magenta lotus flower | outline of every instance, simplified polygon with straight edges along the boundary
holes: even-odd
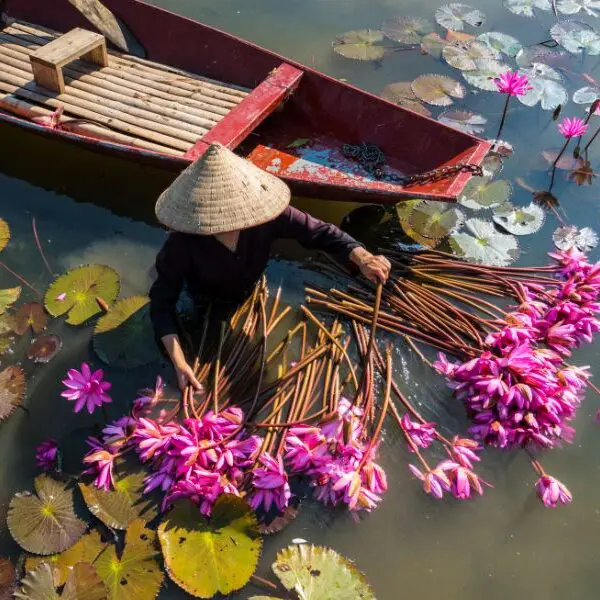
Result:
[[[86,465],[90,465],[88,469],[83,472],[87,474],[92,474],[96,476],[94,483],[100,489],[108,491],[113,488],[113,470],[114,462],[118,455],[109,451],[97,438],[91,437],[86,442],[91,449],[82,460]]]
[[[567,139],[581,136],[585,134],[588,128],[588,126],[583,119],[576,117],[570,118],[566,117],[558,126],[559,132]]]
[[[497,78],[493,80],[499,92],[513,96],[522,96],[532,89],[527,76],[516,71],[512,71],[508,70]]]
[[[288,505],[291,493],[286,472],[281,457],[275,458],[264,452],[259,459],[260,466],[255,468],[252,472],[252,486],[253,490],[249,496],[249,502],[251,507],[255,510],[259,507],[263,507],[265,511],[269,511],[274,503],[279,512],[283,512]]]
[[[483,489],[480,478],[471,470],[453,461],[443,461],[436,469],[446,474],[451,483],[450,491],[458,499],[465,500],[470,498],[472,491],[483,496]]]
[[[36,449],[36,456],[35,456],[38,467],[44,472],[48,472],[56,470],[58,465],[59,456],[58,443],[53,439],[48,439],[41,443]]]
[[[536,483],[535,485],[538,496],[546,507],[554,508],[559,504],[569,504],[572,500],[572,495],[568,488],[558,480],[551,476],[544,474]]]
[[[445,491],[450,491],[451,487],[450,481],[444,472],[438,469],[430,470],[424,473],[414,465],[409,464],[409,469],[414,476],[423,482],[423,489],[427,495],[428,494],[438,499],[442,498]]]
[[[418,423],[411,420],[408,414],[404,414],[401,420],[401,424],[404,431],[410,438],[415,445],[420,448],[428,448],[435,439],[436,435],[436,424],[431,422],[425,423]]]
[[[143,391],[139,397],[134,400],[132,407],[133,414],[136,416],[142,416],[142,414],[146,414],[150,408],[160,401],[163,395],[165,385],[161,377],[157,376],[154,389],[147,389]]]
[[[481,459],[475,451],[481,450],[481,446],[474,440],[467,438],[462,438],[459,436],[455,436],[452,441],[451,453],[456,462],[472,470],[474,462],[479,462]]]
[[[111,387],[111,383],[103,380],[103,371],[100,369],[92,373],[88,363],[82,363],[81,368],[81,372],[74,369],[68,370],[67,379],[61,381],[67,389],[61,393],[62,397],[75,402],[74,411],[76,413],[80,412],[85,405],[89,413],[92,414],[96,408],[103,404],[112,402],[112,400],[106,393]]]
[[[124,446],[127,445],[131,437],[135,432],[137,425],[137,420],[131,417],[124,416],[108,425],[102,430],[102,439],[104,444],[112,450],[117,451]]]

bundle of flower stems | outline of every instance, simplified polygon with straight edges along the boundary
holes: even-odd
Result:
[[[534,453],[573,439],[574,430],[570,424],[588,386],[593,388],[588,367],[578,367],[568,363],[573,348],[590,342],[600,326],[597,316],[600,309],[600,263],[590,264],[583,253],[570,249],[550,254],[554,263],[537,267],[499,267],[475,265],[438,251],[388,253],[394,269],[379,301],[378,295],[370,285],[355,279],[347,291],[307,288],[307,302],[314,307],[367,324],[376,315],[380,327],[402,336],[425,361],[446,378],[456,397],[463,402],[472,421],[469,431],[477,441],[501,448],[516,447],[525,449],[539,478],[535,486],[544,504],[552,507],[572,500],[566,486],[546,473]],[[421,467],[411,466],[413,473],[424,481],[425,491],[439,497],[453,485],[448,479],[449,461],[444,461],[432,470],[418,453]],[[411,436],[424,449],[436,438],[436,427],[417,416],[418,431],[429,430],[427,434]],[[418,347],[427,346],[442,351],[432,364]],[[461,473],[462,489],[472,476],[468,473]],[[494,304],[493,299],[503,299],[504,308]],[[411,425],[407,422],[404,432],[410,434]],[[451,362],[446,355],[452,355],[457,361]]]

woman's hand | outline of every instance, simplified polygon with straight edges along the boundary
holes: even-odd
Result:
[[[183,391],[189,384],[193,387],[195,391],[203,391],[203,387],[198,381],[191,366],[187,363],[179,338],[176,334],[170,334],[162,337],[162,341],[170,357],[175,370],[179,387]]]
[[[357,266],[364,277],[374,283],[385,283],[390,275],[391,265],[390,261],[385,257],[381,255],[374,255],[362,247],[356,247],[350,254],[350,260]]]

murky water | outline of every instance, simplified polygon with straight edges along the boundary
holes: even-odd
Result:
[[[572,505],[555,511],[544,509],[532,495],[533,474],[522,455],[487,451],[482,475],[495,485],[482,499],[467,503],[432,501],[408,475],[406,445],[390,431],[382,447],[382,458],[391,486],[379,510],[357,524],[349,517],[307,502],[300,517],[286,531],[267,541],[260,573],[265,574],[276,551],[297,537],[332,547],[356,561],[375,587],[379,600],[407,597],[502,600],[512,598],[589,600],[596,597],[600,579],[600,431],[592,419],[599,401],[592,395],[579,413],[575,443],[546,457],[545,468],[568,484],[576,499]],[[153,219],[152,202],[170,179],[164,173],[66,148],[4,127],[0,131],[0,214],[11,226],[13,242],[0,258],[43,291],[49,281],[32,239],[31,220],[35,216],[52,268],[57,273],[74,264],[97,261],[113,266],[121,273],[125,294],[146,292],[153,257],[165,237]],[[431,17],[438,4],[432,0],[290,0],[284,3],[273,0],[161,0],[159,4],[252,40],[378,94],[387,83],[408,80],[422,73],[444,73],[460,79],[458,72],[417,52],[397,52],[380,66],[351,62],[333,54],[329,44],[336,34],[355,28],[376,27],[386,18],[400,14]],[[35,471],[33,448],[47,436],[73,438],[73,430],[95,423],[92,417],[72,417],[69,405],[59,398],[60,380],[66,369],[84,360],[97,362],[89,348],[90,328],[70,328],[55,319],[49,329],[65,338],[65,350],[47,367],[23,364],[29,376],[28,415],[19,411],[0,427],[0,503],[5,507],[14,492],[30,488]],[[534,188],[547,186],[547,174],[539,152],[560,144],[550,113],[514,103],[503,137],[515,145],[515,156],[506,162],[503,178],[525,177]],[[461,411],[438,380],[401,345],[397,345],[397,379],[424,411],[450,429],[465,426]],[[508,32],[527,45],[547,39],[552,13],[531,20],[509,14],[498,0],[472,1],[487,14],[484,30]],[[570,224],[598,226],[598,186],[576,187],[560,172],[555,189]],[[271,285],[284,284],[284,301],[299,302],[304,278],[315,277],[301,268],[291,244],[268,266]],[[157,370],[169,374],[163,363],[128,372],[110,371],[116,398],[108,413],[120,416],[136,390],[151,383]],[[494,136],[504,100],[494,93],[469,93],[462,104],[488,117],[487,136]],[[551,214],[541,232],[522,241],[522,263],[539,264],[550,247],[556,220]],[[596,74],[597,57],[574,59],[567,85],[570,92],[586,84],[578,73]],[[330,219],[340,219],[350,207],[312,202],[301,205]],[[587,347],[576,354],[577,363],[599,368],[597,347]],[[0,554],[20,554],[5,528],[0,533]],[[160,595],[164,600],[188,597],[170,584]],[[516,186],[512,202],[529,203],[529,194]],[[8,274],[0,271],[0,288],[16,283]],[[581,109],[570,103],[564,114],[581,114]],[[235,597],[246,598],[258,591],[248,588]],[[598,164],[598,150],[589,157]]]

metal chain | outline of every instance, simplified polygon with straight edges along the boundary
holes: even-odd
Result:
[[[422,173],[397,178],[405,187],[416,184],[431,183],[442,180],[462,172],[468,172],[475,176],[483,176],[482,166],[464,163],[459,163],[455,165],[442,167]]]

